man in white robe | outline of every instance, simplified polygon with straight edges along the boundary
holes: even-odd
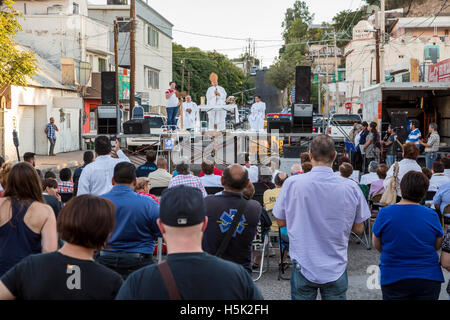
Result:
[[[183,129],[188,130],[190,131],[195,129],[197,115],[198,111],[198,107],[196,103],[192,101],[192,99],[190,95],[186,96],[186,101],[182,104],[183,110]]]
[[[264,129],[264,120],[265,116],[266,104],[265,103],[261,101],[261,97],[259,96],[255,96],[255,103],[252,105],[251,109],[251,113],[249,117],[249,123],[252,131],[260,131]]]
[[[208,130],[224,131],[225,129],[226,110],[221,108],[226,105],[227,94],[224,88],[218,85],[218,80],[212,80],[211,83],[212,86],[209,88],[206,94],[207,102],[208,112]]]

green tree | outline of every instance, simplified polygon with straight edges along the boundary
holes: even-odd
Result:
[[[296,1],[292,8],[287,8],[284,20],[282,24],[283,30],[283,38],[285,43],[280,50],[280,55],[276,62],[271,66],[267,74],[267,82],[280,90],[286,90],[294,85],[295,71],[296,66],[306,64],[307,48],[307,41],[320,39],[322,36],[322,30],[310,29],[307,27],[313,22],[314,14],[311,14],[308,7],[304,1]]]
[[[17,46],[17,44],[14,39],[17,32],[22,30],[22,29],[18,21],[18,16],[22,16],[20,12],[16,11],[13,7],[14,2],[10,0],[3,0],[3,6],[0,0],[0,87],[11,85],[26,86],[28,77],[37,73],[37,62],[34,56],[34,52],[20,50]]]
[[[245,90],[243,96],[240,94],[236,95],[238,104],[243,104],[252,95],[252,91],[245,91],[255,87],[251,78],[247,76],[225,56],[216,52],[204,52],[197,48],[184,48],[183,46],[173,43],[173,81],[177,82],[177,87],[181,90],[182,76],[182,60],[184,60],[184,67],[185,71],[184,78],[184,91],[188,91],[187,84],[187,73],[190,72],[190,93],[194,101],[200,104],[200,97],[205,96],[206,92],[210,86],[209,76],[213,72],[219,76],[219,83],[227,92],[228,96]]]

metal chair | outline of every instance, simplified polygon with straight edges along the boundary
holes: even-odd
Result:
[[[278,233],[279,240],[280,256],[280,260],[278,270],[279,270],[278,275],[278,280],[290,280],[290,277],[285,277],[284,275],[286,271],[292,264],[291,262],[286,262],[284,261],[284,257],[288,254],[289,250],[289,240],[286,227],[282,227],[284,228],[279,228],[279,235]]]
[[[157,196],[161,196],[162,192],[166,189],[168,188],[166,187],[155,187],[151,189],[150,188],[149,194],[151,194]]]
[[[222,187],[205,187],[205,191],[206,191],[208,195],[213,195],[224,190],[224,188]]]

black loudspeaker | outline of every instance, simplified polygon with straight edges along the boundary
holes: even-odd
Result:
[[[109,105],[113,105],[117,104],[116,97],[117,88],[116,87],[116,76],[115,72],[102,72],[101,75],[101,92],[102,104]]]
[[[150,132],[150,124],[149,119],[133,119],[123,123],[123,128],[124,134],[149,134]]]
[[[278,130],[278,133],[291,133],[291,120],[288,118],[268,118],[267,121],[267,132],[270,133],[274,130]]]
[[[295,95],[295,100],[294,104],[310,104],[311,88],[311,66],[297,66],[296,69]]]
[[[407,138],[407,131],[408,117],[408,113],[406,112],[392,112],[391,115],[391,122],[392,127],[397,135],[399,141],[403,143],[405,143]]]

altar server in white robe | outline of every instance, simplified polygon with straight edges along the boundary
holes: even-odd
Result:
[[[195,129],[196,120],[198,111],[198,107],[196,103],[192,101],[192,99],[190,95],[186,96],[186,100],[183,104],[183,129],[187,130],[191,130]]]
[[[224,131],[225,127],[226,111],[221,108],[226,105],[227,94],[224,88],[218,85],[218,77],[214,72],[210,76],[211,86],[208,90],[206,94],[207,102],[207,107],[212,110],[208,111],[208,130],[213,130]]]
[[[253,131],[260,131],[264,129],[264,120],[265,116],[266,104],[265,103],[261,101],[261,97],[259,96],[255,96],[255,102],[252,106],[251,109],[251,113],[249,117],[249,122],[250,126]]]

